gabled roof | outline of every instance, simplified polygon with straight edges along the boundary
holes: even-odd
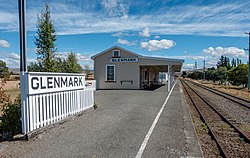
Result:
[[[138,58],[150,59],[153,60],[170,61],[184,63],[184,60],[180,59],[165,58],[161,57],[153,57],[140,55],[125,49],[118,46],[114,46],[101,52],[91,57],[92,60],[93,58],[93,60],[97,57],[111,50],[115,49],[119,49],[126,52],[133,54],[133,55],[138,56]]]
[[[116,46],[114,46],[103,51],[91,57],[91,59],[95,60],[93,59],[113,49],[119,49],[123,51],[127,52],[136,56],[141,57],[141,55],[135,53],[120,47],[115,45]]]

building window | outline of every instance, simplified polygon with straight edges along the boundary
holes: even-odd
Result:
[[[115,65],[106,65],[106,81],[115,81]]]
[[[120,50],[113,50],[112,55],[112,57],[116,57],[114,58],[120,57]]]

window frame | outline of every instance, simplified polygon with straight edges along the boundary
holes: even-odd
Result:
[[[115,58],[120,58],[121,56],[120,50],[113,50],[112,53],[112,57]],[[118,56],[115,56],[114,52],[117,51],[118,51]]]
[[[105,82],[116,82],[116,65],[112,64],[107,64],[105,68],[106,69],[105,72]],[[114,68],[114,80],[108,80],[108,75],[107,77],[108,73],[108,66],[113,66]]]

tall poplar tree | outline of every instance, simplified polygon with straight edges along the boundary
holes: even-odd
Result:
[[[35,43],[37,50],[37,57],[39,64],[40,66],[41,64],[41,69],[39,70],[46,72],[54,72],[56,68],[55,65],[56,63],[54,58],[55,56],[56,49],[55,44],[56,38],[55,31],[52,20],[51,19],[50,10],[48,4],[45,4],[45,9],[41,11],[41,15],[38,15],[37,28],[37,35],[35,38]]]

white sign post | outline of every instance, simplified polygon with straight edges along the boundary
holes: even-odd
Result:
[[[25,91],[22,91],[22,128],[24,135],[34,130],[57,122],[63,119],[68,117],[79,113],[85,110],[93,107],[94,101],[95,81],[85,81],[85,74],[61,73],[35,72],[29,72],[22,75],[22,79],[27,82]]]
[[[53,92],[66,91],[70,90],[83,89],[86,87],[85,84],[85,75],[81,74],[76,74],[54,73],[50,73],[42,72],[44,73],[34,72],[30,72],[28,76],[28,81],[29,87],[28,91],[29,95],[34,94],[49,93]]]

